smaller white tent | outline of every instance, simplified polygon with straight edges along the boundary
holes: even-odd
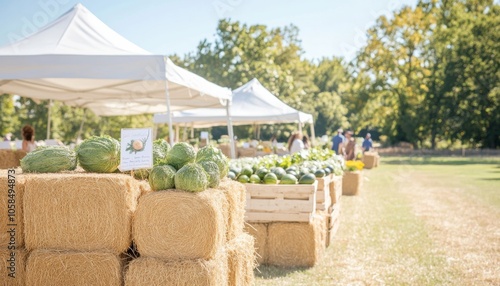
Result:
[[[294,122],[299,124],[299,130],[301,130],[303,122],[311,124],[311,135],[314,136],[313,119],[312,115],[297,110],[287,105],[265,88],[256,78],[233,91],[233,98],[230,107],[230,119],[233,125],[265,124],[286,123]],[[215,126],[223,126],[228,124],[228,117],[225,110],[221,109],[205,108],[199,108],[195,109],[172,112],[172,122],[177,125],[182,124],[197,128],[201,128]],[[164,123],[168,122],[168,114],[154,114],[154,123]],[[232,130],[229,131],[231,136]]]
[[[231,120],[234,125],[263,124],[286,123],[294,122],[301,123],[313,123],[313,115],[301,112],[287,105],[275,96],[261,84],[256,78],[233,91],[233,98],[230,108],[231,116]],[[227,118],[226,111],[222,109],[204,108],[197,108],[188,110],[173,112],[172,117],[172,122],[176,124],[183,123],[189,123],[189,126],[193,126],[199,128],[214,126],[221,126],[227,124]],[[167,122],[167,114],[154,114],[154,123],[163,123]]]

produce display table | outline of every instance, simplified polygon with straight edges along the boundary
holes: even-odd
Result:
[[[259,184],[245,184],[247,193],[245,220],[248,222],[310,222],[316,210],[316,198],[318,183],[317,180],[314,184],[308,185],[281,185]]]

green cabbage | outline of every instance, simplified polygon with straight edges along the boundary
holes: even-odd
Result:
[[[196,162],[200,162],[209,161],[214,162],[218,165],[221,179],[227,176],[229,171],[229,166],[227,157],[222,153],[220,149],[214,147],[209,145],[206,146],[200,149],[196,155]]]
[[[191,192],[199,192],[203,191],[208,188],[209,183],[208,176],[202,166],[196,163],[188,163],[181,168],[175,175],[175,183],[176,189],[179,189]]]
[[[149,176],[149,180],[148,180],[152,190],[156,191],[159,190],[163,190],[170,189],[174,188],[175,184],[174,178],[176,173],[175,168],[169,165],[161,165],[159,166],[155,166],[150,172]]]
[[[199,163],[201,165],[208,175],[209,185],[210,188],[214,188],[218,186],[219,186],[220,180],[220,173],[219,168],[216,163],[209,161],[204,161]]]
[[[168,142],[167,142],[163,139],[158,139],[153,142],[153,162],[154,166],[165,164],[167,164],[167,155],[171,148]]]
[[[196,152],[193,147],[189,144],[184,142],[180,142],[175,144],[172,148],[167,154],[166,158],[167,160],[167,164],[171,165],[178,170],[182,168],[185,164],[189,163],[194,162],[196,156]]]

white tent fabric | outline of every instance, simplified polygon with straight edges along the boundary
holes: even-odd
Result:
[[[255,78],[233,91],[233,99],[230,108],[231,118],[233,125],[262,124],[268,124],[294,122],[299,123],[313,123],[313,115],[301,112],[287,105],[275,96]],[[173,112],[171,121],[175,124],[185,124],[197,128],[201,128],[213,126],[221,126],[227,124],[227,116],[225,110],[209,108],[199,108],[195,109]],[[168,122],[167,114],[154,114],[154,123],[163,123]]]
[[[107,26],[81,4],[77,4],[75,7],[44,28],[32,35],[18,42],[0,48],[0,93],[10,93],[41,100],[46,99],[58,100],[73,106],[87,107],[98,115],[109,116],[163,112],[168,109],[169,97],[172,110],[181,110],[204,107],[220,107],[224,113],[223,102],[231,99],[231,91],[210,82],[199,76],[177,66],[165,56],[152,54],[130,42]]]

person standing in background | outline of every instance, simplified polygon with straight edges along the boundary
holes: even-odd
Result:
[[[346,137],[345,156],[345,160],[354,160],[355,156],[355,150],[356,144],[354,139],[352,135],[353,135],[353,132],[351,131],[347,131],[346,133]]]
[[[332,144],[332,149],[335,153],[339,155],[344,153],[342,151],[344,146],[345,138],[342,134],[344,129],[340,128],[337,131],[337,135],[333,137],[332,141],[333,145]]]
[[[304,149],[310,149],[311,147],[310,140],[309,142],[309,137],[307,135],[303,135],[302,140],[304,145]]]
[[[22,135],[23,139],[22,144],[22,149],[23,151],[30,152],[36,149],[36,144],[34,140],[35,136],[35,132],[33,127],[29,125],[25,125],[22,129]]]
[[[4,136],[3,140],[6,141],[11,141],[12,139],[12,133],[8,133]]]
[[[295,132],[297,133],[292,134],[288,142],[288,147],[290,154],[292,154],[298,152],[299,152],[304,149],[304,144],[302,140],[302,134],[299,132]]]
[[[363,153],[369,151],[373,148],[373,143],[371,138],[371,134],[369,133],[367,133],[365,139],[362,144]]]

